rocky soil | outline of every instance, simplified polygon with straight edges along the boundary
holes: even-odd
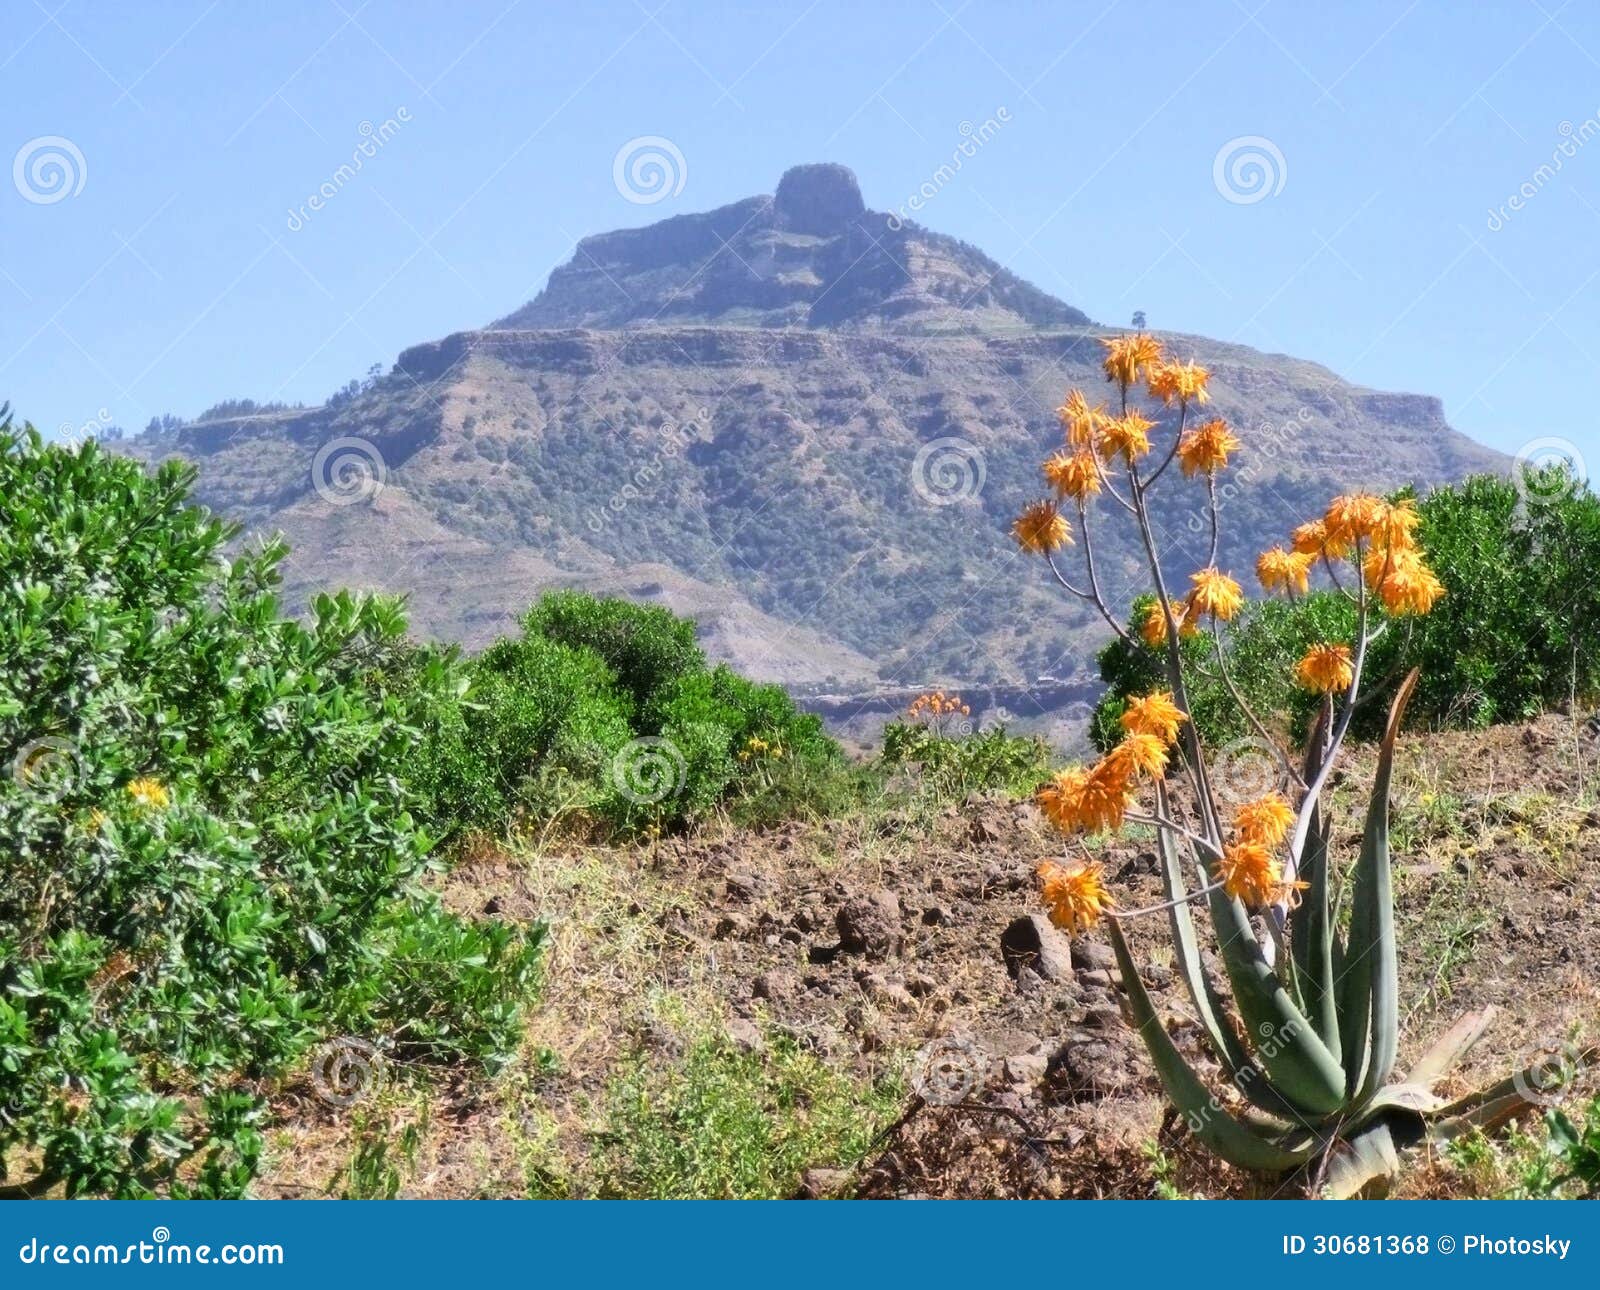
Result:
[[[1305,1177],[1271,1187],[1208,1159],[1167,1115],[1142,1047],[1127,1023],[1109,947],[1095,935],[1069,939],[1039,915],[1030,874],[1038,859],[1059,850],[1030,804],[976,799],[923,821],[903,817],[787,827],[767,834],[713,833],[632,850],[480,848],[448,878],[447,896],[458,908],[553,922],[547,989],[530,1027],[530,1047],[554,1056],[498,1089],[469,1085],[390,1106],[394,1123],[424,1122],[424,1142],[405,1195],[517,1195],[526,1192],[528,1115],[536,1110],[544,1150],[580,1166],[594,1144],[594,1110],[624,1055],[671,1064],[690,1035],[712,1026],[754,1052],[785,1035],[865,1082],[894,1071],[906,1082],[901,1110],[862,1159],[819,1158],[794,1187],[810,1195],[1149,1197],[1164,1189],[1215,1196],[1305,1195]],[[1463,1092],[1600,1023],[1600,819],[1590,782],[1597,750],[1582,726],[1555,715],[1526,726],[1402,740],[1394,798],[1405,1061],[1465,1012],[1493,1003],[1501,1011],[1457,1078]],[[283,1195],[336,1167],[349,1146],[350,1117],[288,1095],[266,1192]],[[1145,920],[1132,940],[1141,971],[1183,1047],[1199,1053],[1160,920]],[[1126,837],[1101,855],[1124,904],[1160,898],[1150,842]],[[1335,793],[1343,855],[1352,856],[1371,752],[1357,752]],[[1403,1194],[1452,1194],[1460,1181],[1440,1162],[1416,1161]]]

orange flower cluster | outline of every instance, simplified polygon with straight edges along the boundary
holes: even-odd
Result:
[[[1163,776],[1169,753],[1187,716],[1175,705],[1171,692],[1156,692],[1131,701],[1122,719],[1125,737],[1092,767],[1069,767],[1058,773],[1039,790],[1036,799],[1046,818],[1061,831],[1095,833],[1119,828],[1139,781]]]
[[[1267,590],[1306,591],[1305,581],[1290,562],[1296,557],[1306,561],[1306,571],[1316,560],[1357,560],[1366,586],[1391,615],[1426,614],[1444,594],[1444,586],[1422,558],[1414,538],[1420,518],[1413,501],[1408,498],[1392,504],[1371,494],[1357,493],[1334,498],[1321,518],[1299,525],[1292,534],[1290,553],[1278,548],[1263,554],[1258,562],[1258,574]]]
[[[1111,896],[1104,883],[1102,867],[1092,861],[1068,866],[1047,859],[1038,865],[1036,872],[1042,896],[1052,922],[1070,933],[1076,933],[1096,926],[1113,904]]]
[[[1060,513],[1055,503],[1049,500],[1042,500],[1029,505],[1013,523],[1012,530],[1014,538],[1024,551],[1047,555],[1064,546],[1071,544],[1073,540],[1069,522]]]
[[[1244,804],[1236,811],[1232,836],[1224,849],[1218,875],[1227,894],[1249,906],[1257,907],[1277,902],[1306,887],[1304,882],[1285,882],[1281,864],[1274,854],[1287,838],[1295,819],[1295,811],[1285,799],[1274,793]]]
[[[1068,453],[1057,453],[1046,459],[1042,467],[1045,478],[1061,497],[1070,498],[1082,508],[1090,497],[1101,492],[1100,467],[1092,451],[1078,450]]]
[[[1184,473],[1188,478],[1198,474],[1212,475],[1227,464],[1229,453],[1239,450],[1240,442],[1221,418],[1214,418],[1183,434],[1177,446],[1177,455]]]
[[[1153,601],[1147,607],[1139,625],[1139,633],[1144,642],[1153,649],[1161,648],[1167,640],[1167,626],[1159,601]],[[1192,637],[1198,633],[1198,623],[1188,614],[1185,602],[1179,601],[1171,605],[1175,624],[1181,637]]]
[[[1185,602],[1185,618],[1212,617],[1225,621],[1232,619],[1244,605],[1243,588],[1232,578],[1211,566],[1191,575],[1192,588]]]
[[[1130,468],[1151,454],[1155,422],[1136,408],[1128,407],[1127,394],[1142,381],[1151,398],[1169,407],[1176,403],[1182,411],[1209,401],[1209,370],[1194,360],[1167,359],[1157,338],[1144,332],[1100,339],[1106,351],[1102,364],[1108,379],[1120,387],[1123,411],[1111,414],[1104,403],[1092,404],[1081,389],[1070,389],[1056,412],[1066,445],[1042,463],[1043,475],[1059,501],[1069,499],[1082,510],[1105,486],[1103,467],[1119,461]],[[1215,476],[1241,444],[1222,419],[1213,419],[1184,432],[1173,448],[1186,476]],[[1056,499],[1032,502],[1012,524],[1013,535],[1024,551],[1048,555],[1073,541],[1070,528],[1057,509]]]
[[[1264,589],[1270,592],[1281,590],[1291,594],[1306,594],[1309,590],[1309,572],[1315,561],[1315,555],[1296,551],[1286,551],[1280,545],[1261,554],[1257,561],[1257,576]]]
[[[1355,679],[1350,647],[1341,643],[1333,644],[1323,643],[1313,645],[1296,665],[1296,679],[1303,688],[1316,692],[1333,694],[1347,692]]]
[[[970,706],[962,701],[959,695],[948,695],[941,690],[920,694],[912,701],[907,710],[908,717],[913,720],[918,720],[928,717],[938,719],[948,715],[970,715]]]

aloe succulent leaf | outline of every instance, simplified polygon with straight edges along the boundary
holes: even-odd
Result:
[[[1224,1002],[1203,965],[1182,868],[1180,849],[1170,830],[1159,830],[1158,847],[1162,865],[1164,894],[1171,907],[1168,911],[1176,962],[1211,1048],[1232,1084],[1254,1105],[1289,1123],[1299,1123],[1301,1113],[1271,1083],[1269,1078],[1256,1064],[1225,1010]],[[1156,782],[1157,811],[1163,818],[1171,818],[1169,793],[1164,782]]]
[[[1256,1059],[1279,1091],[1303,1114],[1314,1117],[1334,1112],[1345,1105],[1345,1072],[1303,1012],[1296,1006],[1274,969],[1267,963],[1242,904],[1219,889],[1209,893],[1209,907],[1238,1010],[1254,1043]]]
[[[1323,1193],[1330,1199],[1351,1199],[1372,1189],[1386,1192],[1387,1181],[1399,1172],[1399,1156],[1389,1124],[1380,1119],[1338,1143],[1328,1157]],[[1372,1184],[1382,1184],[1375,1189]]]
[[[1453,1114],[1440,1113],[1428,1120],[1428,1135],[1436,1141],[1444,1142],[1480,1130],[1489,1132],[1501,1127],[1530,1105],[1528,1101],[1518,1090],[1499,1097],[1483,1101],[1469,1109]]]
[[[1284,1172],[1309,1160],[1320,1143],[1289,1150],[1251,1129],[1224,1109],[1178,1051],[1158,1017],[1135,966],[1120,927],[1112,919],[1108,930],[1135,1023],[1167,1095],[1193,1134],[1221,1158],[1237,1166],[1264,1172]]]
[[[1222,1001],[1204,970],[1192,914],[1187,899],[1188,889],[1182,873],[1180,852],[1175,838],[1169,830],[1158,829],[1158,849],[1162,865],[1164,897],[1171,904],[1169,919],[1174,943],[1176,963],[1215,1055],[1232,1080],[1252,1064],[1243,1042],[1225,1016]],[[1156,788],[1158,814],[1170,819],[1170,799],[1165,783],[1157,781]]]
[[[1406,1076],[1406,1082],[1430,1088],[1452,1069],[1461,1058],[1479,1041],[1499,1010],[1493,1005],[1489,1005],[1479,1011],[1463,1015],[1417,1062]]]
[[[1330,897],[1328,848],[1331,825],[1319,808],[1314,807],[1299,870],[1301,879],[1311,883],[1301,903],[1291,914],[1291,948],[1296,961],[1297,977],[1302,983],[1303,1006],[1335,1060],[1342,1060],[1342,1043],[1340,1035],[1334,971],[1334,932]]]
[[[1365,1102],[1391,1077],[1398,1052],[1399,1011],[1397,950],[1393,919],[1393,902],[1389,820],[1389,800],[1395,748],[1401,721],[1420,674],[1414,668],[1402,683],[1393,700],[1380,750],[1355,879],[1345,984],[1347,991],[1341,1029],[1347,1043],[1355,1032],[1365,1032],[1369,1046],[1364,1071],[1357,1077],[1353,1062],[1347,1062],[1347,1072],[1360,1082],[1352,1087],[1355,1102]],[[1365,1007],[1358,996],[1366,994]]]

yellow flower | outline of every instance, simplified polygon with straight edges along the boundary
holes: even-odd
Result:
[[[1296,591],[1304,595],[1309,589],[1309,572],[1314,560],[1313,555],[1297,552],[1289,552],[1280,547],[1275,547],[1259,556],[1257,563],[1257,574],[1263,588],[1270,592],[1275,590]]]
[[[1241,840],[1225,848],[1220,868],[1225,893],[1249,906],[1256,907],[1271,904],[1292,892],[1307,887],[1303,882],[1290,883],[1283,881],[1281,867],[1267,846],[1258,841]]]
[[[1189,718],[1175,703],[1171,691],[1156,691],[1130,700],[1120,719],[1121,726],[1131,734],[1142,734],[1159,738],[1164,745],[1171,746],[1176,740],[1181,726]],[[1157,622],[1161,621],[1157,606]]]
[[[151,809],[165,809],[170,803],[170,795],[166,787],[157,780],[150,777],[139,777],[130,782],[126,787],[127,794],[139,806]]]
[[[1426,614],[1445,593],[1442,583],[1413,550],[1398,550],[1387,554],[1375,551],[1368,558],[1366,573],[1387,610],[1394,615]]]
[[[1409,550],[1414,546],[1414,532],[1421,518],[1413,498],[1405,498],[1396,503],[1386,506],[1381,527],[1376,535],[1383,544],[1396,551]]]
[[[1226,466],[1229,454],[1239,449],[1240,443],[1221,418],[1215,418],[1187,432],[1181,437],[1177,449],[1177,454],[1185,476],[1191,477],[1198,473],[1210,474]]]
[[[1234,829],[1241,840],[1260,843],[1269,848],[1277,848],[1287,837],[1296,817],[1293,808],[1280,794],[1272,793],[1240,806],[1235,814]]]
[[[1106,756],[1103,764],[1108,765],[1108,775],[1128,785],[1141,776],[1159,778],[1164,772],[1167,756],[1168,741],[1152,733],[1132,732],[1127,734]]]
[[[1059,512],[1054,502],[1044,499],[1029,505],[1013,523],[1012,531],[1016,541],[1026,551],[1041,554],[1048,554],[1073,542],[1069,523]]]
[[[1147,645],[1154,649],[1159,649],[1166,643],[1167,635],[1166,621],[1158,601],[1152,601],[1147,607],[1138,628],[1140,636]],[[1186,605],[1182,600],[1171,604],[1172,615],[1181,637],[1191,637],[1197,634],[1199,629],[1193,618],[1188,614]]]
[[[1035,872],[1051,922],[1073,934],[1090,929],[1099,923],[1113,903],[1103,880],[1103,871],[1100,865],[1090,862],[1070,866],[1047,860],[1039,864]]]
[[[108,817],[104,811],[96,808],[90,810],[85,830],[92,835],[98,834],[100,830],[108,821]]]
[[[1138,381],[1141,373],[1150,369],[1161,360],[1162,350],[1160,342],[1146,332],[1110,338],[1101,338],[1100,342],[1108,351],[1102,363],[1108,379],[1126,389]]]
[[[1330,547],[1347,547],[1356,541],[1370,539],[1384,524],[1388,507],[1381,499],[1370,494],[1359,493],[1337,497],[1329,504],[1323,520],[1326,535],[1325,544]]]
[[[1081,505],[1092,495],[1099,493],[1101,486],[1099,466],[1092,452],[1081,450],[1075,453],[1055,453],[1045,461],[1042,468],[1046,479],[1061,496],[1071,498]]]
[[[1188,597],[1188,609],[1196,617],[1210,615],[1225,621],[1234,617],[1244,604],[1243,592],[1238,583],[1229,576],[1212,567],[1195,572],[1191,577],[1193,588]]]
[[[1207,369],[1192,361],[1171,360],[1150,367],[1147,379],[1150,394],[1169,406],[1173,401],[1203,403],[1209,400],[1207,389],[1209,374]]]
[[[1296,675],[1299,685],[1309,690],[1325,693],[1335,693],[1349,690],[1354,678],[1350,648],[1345,644],[1324,644],[1313,645],[1297,664]]]
[[[1115,830],[1121,826],[1130,792],[1130,786],[1124,774],[1125,768],[1105,759],[1091,769],[1070,767],[1060,772],[1037,791],[1036,800],[1046,818],[1062,832]]]
[[[1108,416],[1100,419],[1097,447],[1102,459],[1108,461],[1119,454],[1129,464],[1150,452],[1151,448],[1148,432],[1155,424],[1136,411],[1130,411],[1121,416]]]
[[[1103,404],[1091,407],[1081,390],[1072,389],[1068,393],[1062,406],[1057,409],[1057,415],[1063,428],[1067,443],[1078,450],[1092,448],[1098,423],[1105,410]]]

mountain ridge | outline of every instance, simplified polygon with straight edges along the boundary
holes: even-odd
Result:
[[[1044,490],[1037,463],[1060,438],[1053,411],[1068,386],[1103,389],[1098,339],[1111,333],[952,238],[868,210],[849,171],[827,165],[788,172],[776,194],[585,240],[534,299],[491,325],[405,348],[389,373],[336,405],[187,425],[130,443],[143,456],[188,455],[201,465],[201,498],[257,529],[282,528],[295,548],[287,591],[296,599],[329,582],[411,592],[419,630],[479,645],[513,625],[515,614],[544,585],[618,590],[701,615],[709,648],[745,670],[796,686],[847,692],[933,680],[1024,688],[1046,674],[1070,688],[1093,680],[1092,647],[1105,630],[1019,558],[1006,530],[1013,513]],[[1171,349],[1212,369],[1213,412],[1235,424],[1245,446],[1225,485],[1223,564],[1242,576],[1258,551],[1346,487],[1427,486],[1480,470],[1504,470],[1505,458],[1450,429],[1438,398],[1356,387],[1320,364],[1197,336],[1161,333]],[[1181,489],[1160,513],[1165,557],[1180,578],[1200,559],[1195,501]],[[1122,606],[1144,587],[1139,551],[1107,533],[1098,540],[1106,592]],[[326,471],[333,444],[365,444],[377,486],[347,498]]]

